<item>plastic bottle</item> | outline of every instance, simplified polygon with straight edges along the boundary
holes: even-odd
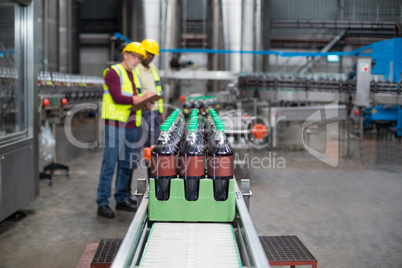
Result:
[[[204,131],[205,137],[206,139],[207,134],[211,131],[213,123],[213,117],[217,115],[214,109],[210,107],[208,115],[206,118],[204,126]]]
[[[198,134],[197,120],[195,119],[189,124],[187,137],[180,148],[179,155],[178,160],[179,158],[178,173],[180,178],[184,179],[185,196],[186,200],[191,201],[195,201],[198,199],[199,191],[199,181],[205,177],[205,146],[204,141],[199,139]]]
[[[161,133],[159,138],[155,146],[151,152],[151,176],[155,179],[156,197],[159,200],[168,200],[170,191],[170,180],[177,177],[176,162],[176,157],[177,151],[175,152],[176,148],[174,148],[169,131],[169,125],[165,123],[161,125]]]
[[[208,178],[213,179],[214,191],[214,199],[217,201],[223,201],[227,199],[228,195],[228,190],[229,180],[233,179],[234,163],[234,156],[233,149],[228,141],[224,132],[224,126],[222,123],[218,123],[216,127],[216,133],[212,142],[208,147],[207,166],[208,174]]]

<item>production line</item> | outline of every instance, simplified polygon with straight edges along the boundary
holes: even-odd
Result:
[[[357,80],[335,75],[332,77],[316,75],[312,75],[300,77],[293,74],[286,75],[261,73],[241,74],[238,79],[238,88],[243,91],[249,91],[253,95],[255,90],[264,99],[272,99],[288,101],[305,101],[318,102],[333,101],[337,100],[342,103],[350,102],[350,98],[355,99]],[[398,103],[402,103],[402,81],[397,82],[386,80],[375,80],[374,77],[369,82],[369,91],[373,99],[373,103],[393,104]]]
[[[91,103],[100,101],[102,99],[103,91],[103,79],[100,77],[85,76],[59,73],[41,72],[38,76],[38,96],[45,109],[50,109],[58,106],[62,106],[66,109],[70,108],[75,105],[83,103]]]
[[[138,189],[136,193],[140,205],[111,267],[158,267],[201,266],[238,267],[269,267],[268,261],[252,222],[244,199],[248,200],[250,193],[248,180],[242,181],[242,191],[240,191],[233,173],[234,164],[233,150],[224,133],[224,124],[212,107],[207,115],[197,114],[197,110],[193,109],[187,121],[177,108],[161,126],[161,134],[157,143],[152,150],[148,149],[144,152],[145,157],[150,163],[150,180],[141,179],[137,181]]]
[[[191,258],[190,263],[198,260],[201,263],[220,263],[229,267],[269,267],[268,261],[258,236],[256,232],[245,201],[249,196],[245,188],[243,194],[234,179],[233,182],[233,198],[235,202],[233,209],[235,212],[234,218],[226,223],[193,223],[189,222],[171,223],[154,222],[149,219],[149,210],[152,214],[152,203],[150,203],[150,191],[148,190],[143,193],[137,192],[138,196],[144,195],[134,218],[124,238],[111,267],[146,267],[159,267],[175,261],[187,261],[187,258]],[[157,244],[152,246],[158,248],[163,247],[167,251],[162,254],[152,254],[152,249],[150,245],[144,253],[144,251],[147,241],[154,244],[156,239]],[[219,239],[228,242],[218,249],[210,248],[213,243],[217,241],[217,235],[220,235]],[[145,189],[146,181],[140,179],[138,189]],[[204,245],[201,247],[183,247],[189,243],[192,245]],[[226,262],[222,263],[222,259],[234,260],[234,263]],[[146,262],[150,255],[153,259],[151,264]],[[154,230],[158,228],[164,228],[158,233]],[[139,265],[142,259],[144,266]],[[163,245],[168,241],[168,247]],[[180,196],[183,201],[185,196]],[[243,183],[247,186],[247,180]],[[212,181],[209,187],[211,191]],[[151,194],[155,194],[154,190]],[[208,209],[204,212],[208,213]]]

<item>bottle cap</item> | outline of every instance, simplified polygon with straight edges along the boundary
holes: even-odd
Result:
[[[188,128],[188,131],[196,131],[197,129],[197,125],[195,124],[190,124]]]
[[[168,131],[169,129],[169,125],[164,123],[160,126],[160,130],[163,131]]]
[[[224,131],[224,124],[223,123],[219,123],[215,126],[217,126],[217,131]]]
[[[213,119],[213,120],[215,123],[216,124],[221,122],[221,120],[220,116],[215,116]]]

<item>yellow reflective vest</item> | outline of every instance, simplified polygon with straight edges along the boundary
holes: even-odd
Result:
[[[104,119],[114,120],[123,122],[127,122],[130,115],[131,111],[130,109],[132,105],[127,105],[117,104],[114,102],[109,90],[108,86],[104,82],[104,91],[102,105],[101,117]],[[116,71],[120,79],[121,90],[121,94],[125,96],[134,96],[133,87],[131,82],[124,67],[120,64],[116,64],[111,66],[112,69]],[[134,83],[136,88],[137,96],[141,96],[141,82],[138,76],[137,76],[133,70],[133,75]],[[137,110],[135,116],[136,125],[138,128],[141,124],[142,110]],[[103,73],[103,77],[105,77],[110,68],[106,68]]]
[[[154,65],[150,65],[150,66],[155,84],[156,90],[158,95],[161,94],[162,90],[162,89],[159,72],[158,68]],[[159,113],[161,113],[162,114],[164,110],[163,103],[163,99],[159,99],[161,100],[158,100],[158,107]],[[135,72],[140,78],[140,72],[138,67],[135,68]]]

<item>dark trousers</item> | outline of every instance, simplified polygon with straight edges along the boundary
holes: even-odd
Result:
[[[142,115],[141,127],[138,128],[135,153],[132,158],[132,166],[134,170],[140,166],[140,157],[144,147],[150,147],[151,145],[155,145],[159,137],[160,133],[160,128],[162,117],[159,111],[153,111],[143,110]],[[132,180],[130,178],[129,189],[130,194],[131,192],[131,184]]]

